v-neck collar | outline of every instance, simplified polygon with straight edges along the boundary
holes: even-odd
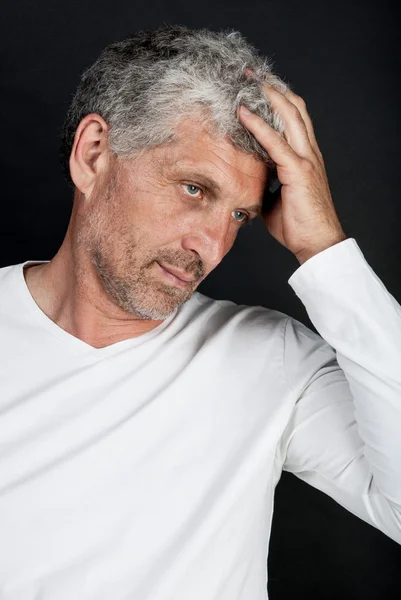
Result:
[[[40,308],[32,296],[27,285],[24,274],[25,267],[40,264],[44,264],[50,261],[41,261],[29,260],[14,266],[16,282],[19,297],[23,302],[28,313],[43,327],[51,334],[57,338],[73,352],[85,355],[91,355],[94,357],[101,357],[110,356],[122,351],[139,346],[158,335],[160,335],[173,320],[177,314],[180,307],[178,307],[159,325],[153,329],[141,335],[114,343],[102,348],[97,348],[87,343],[66,331],[49,318]]]

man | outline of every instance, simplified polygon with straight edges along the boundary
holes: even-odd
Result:
[[[266,600],[266,564],[275,487],[284,468],[298,476],[401,544],[401,373],[401,308],[367,263],[355,239],[345,236],[332,202],[324,165],[304,101],[271,71],[271,66],[237,33],[194,31],[181,27],[166,27],[153,32],[140,32],[108,47],[83,75],[65,122],[62,157],[75,192],[71,220],[60,249],[51,261],[30,261],[0,269],[0,304],[1,352],[0,585],[2,600],[189,600]],[[213,300],[195,290],[231,249],[241,226],[258,216],[264,220],[269,233],[297,257],[300,265],[289,280],[321,336],[280,311]],[[282,188],[272,206],[262,211],[264,188],[275,189],[275,174]]]

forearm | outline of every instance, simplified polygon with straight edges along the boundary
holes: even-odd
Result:
[[[357,514],[372,512],[370,521],[400,539],[401,533],[401,307],[369,266],[354,240],[350,239],[314,257],[293,274],[289,282],[302,301],[312,322],[321,336],[334,349],[337,361],[348,381],[347,387],[333,365],[315,372],[297,405],[291,427],[293,433],[288,453],[289,470],[307,474],[304,478],[314,485],[314,475],[328,479],[318,486]],[[304,343],[306,356],[296,365],[296,354],[287,354],[287,366],[294,386],[306,370],[313,371],[308,356],[312,354]],[[299,344],[299,334],[288,328],[288,346]],[[318,350],[316,362],[324,363],[323,351]],[[392,515],[388,510],[387,501],[392,508]]]
[[[401,308],[361,255],[360,260],[336,260],[331,263],[329,272],[321,272],[313,264],[313,279],[309,276],[307,289],[293,276],[289,279],[296,293],[300,295],[312,322],[321,335],[336,351],[338,363],[344,371],[354,397],[356,417],[360,434],[366,445],[365,452],[374,473],[377,485],[388,498],[401,504]],[[362,254],[350,238],[342,247],[334,249],[343,253]],[[383,455],[383,441],[387,451]],[[387,455],[390,448],[393,454]],[[313,260],[320,260],[317,255]],[[327,261],[323,264],[326,270]]]

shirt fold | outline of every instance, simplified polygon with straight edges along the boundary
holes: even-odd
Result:
[[[330,496],[347,509],[401,543],[401,307],[369,265],[355,239],[349,238],[312,257],[295,271],[288,282],[302,302],[321,338],[294,318],[288,317],[285,334],[284,362],[289,384],[299,396],[280,444],[286,459],[282,467]]]

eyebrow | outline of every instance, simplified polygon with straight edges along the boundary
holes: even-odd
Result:
[[[187,174],[186,179],[191,180],[200,184],[205,188],[209,190],[214,197],[221,191],[219,184],[213,179],[208,177],[203,174],[196,172],[191,172]],[[259,217],[262,213],[262,204],[254,204],[254,205],[242,207],[251,212],[255,212]]]
[[[196,172],[187,172],[185,179],[192,180],[196,181],[213,193],[215,195],[221,191],[219,184],[214,180],[208,177],[203,174]]]

